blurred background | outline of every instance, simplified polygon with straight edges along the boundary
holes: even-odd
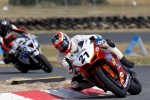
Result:
[[[114,32],[123,33],[121,32],[128,33],[135,33],[128,37],[130,37],[131,38],[126,38],[128,41],[127,43],[116,43],[119,49],[123,52],[128,46],[131,40],[133,35],[139,32],[143,34],[147,32],[148,34],[150,31],[150,0],[0,0],[0,18],[7,18],[14,24],[19,27],[20,27],[33,34],[39,33],[46,34],[44,33],[52,34],[56,33],[58,31],[62,31],[66,33],[103,33],[108,32],[112,33]],[[47,45],[42,46],[43,51],[46,56],[48,57],[51,62],[57,64],[56,59],[57,51],[51,46],[49,46],[51,37],[49,37],[47,41],[48,41]],[[135,56],[133,57],[126,55],[128,59],[129,59],[137,64],[150,64],[149,59],[150,59],[150,55],[143,55],[140,57]],[[144,44],[148,52],[150,50],[150,46],[149,48],[150,42],[143,43]],[[140,49],[142,48],[138,46],[134,48],[137,52],[141,53]],[[52,55],[50,51],[54,53]],[[120,36],[119,38],[124,38]]]
[[[96,29],[97,31],[101,29],[107,29],[105,30],[114,29],[141,29],[145,29],[147,30],[150,26],[150,0],[0,0],[0,18],[8,18],[12,21],[11,22],[18,26],[30,31],[34,30],[48,30],[48,31],[57,29],[68,30],[73,30]]]

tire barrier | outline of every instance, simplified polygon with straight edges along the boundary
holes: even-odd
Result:
[[[63,18],[65,17],[57,18],[24,18],[25,17],[18,18],[14,21],[11,21],[11,18],[10,21],[17,26],[27,30],[44,30],[61,29],[67,29],[65,30],[74,29],[72,30],[81,29],[122,29],[120,28],[124,29],[141,28],[150,28],[150,16],[139,16],[135,17],[119,16],[108,16],[104,17],[91,17],[73,18]]]

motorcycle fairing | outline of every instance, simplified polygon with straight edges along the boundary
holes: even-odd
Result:
[[[18,49],[16,48],[18,52],[18,60],[25,64],[30,64],[30,62],[29,57],[32,56],[34,56],[31,58],[35,59],[33,57],[39,54],[40,52],[41,54],[40,46],[35,38],[36,37],[31,35],[31,37],[26,34],[24,37],[20,37],[15,39],[13,42],[16,42],[14,44],[18,45],[19,48]]]
[[[105,61],[108,65],[104,64],[105,65],[101,64],[100,67],[103,67],[104,71],[105,69],[106,71],[113,79],[116,75],[119,79],[121,84],[126,88],[129,82],[130,76],[122,67],[117,57],[108,50],[105,49],[107,48],[102,48],[96,45],[96,43],[92,43],[89,39],[85,41],[84,40],[83,46],[79,52],[80,53],[75,54],[74,57],[75,55],[73,62],[74,68],[75,66],[76,71],[81,72],[82,75],[88,77],[88,73],[87,70],[90,69],[89,66],[95,67],[95,69],[96,71],[98,67],[93,66],[93,65],[96,61],[101,59],[101,60]],[[109,66],[110,66],[115,70],[116,70],[115,72],[117,71],[117,73],[115,73],[114,72]],[[107,70],[106,67],[103,66],[107,66]],[[94,72],[93,73],[94,75]]]
[[[73,63],[73,65],[79,66],[83,67],[82,66],[88,63],[90,63],[91,60],[94,54],[94,48],[92,48],[93,46],[92,42],[91,44],[90,41],[84,41],[81,51],[75,55],[74,54],[75,57]],[[88,44],[90,45],[85,45]]]

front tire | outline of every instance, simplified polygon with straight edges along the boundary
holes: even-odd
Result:
[[[47,73],[51,73],[53,69],[51,64],[45,56],[41,54],[39,54],[39,55],[35,57],[39,62],[39,66]]]
[[[104,84],[106,88],[107,88],[118,97],[121,98],[123,98],[127,96],[127,91],[124,89],[122,89],[111,81],[108,77],[104,72],[102,69],[103,68],[99,68],[96,72],[95,74],[96,78],[97,79]]]
[[[128,91],[131,95],[138,95],[142,90],[142,86],[139,81],[135,78],[131,78],[130,85]]]

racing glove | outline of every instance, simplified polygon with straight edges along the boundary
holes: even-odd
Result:
[[[74,74],[76,72],[74,68],[73,67],[72,62],[67,58],[65,58],[65,59],[69,65],[69,68],[68,73],[70,74]]]
[[[16,54],[16,50],[12,49],[9,51],[9,54]]]
[[[101,46],[105,41],[103,38],[99,37],[97,38],[95,39],[97,40],[95,40],[98,45]]]

